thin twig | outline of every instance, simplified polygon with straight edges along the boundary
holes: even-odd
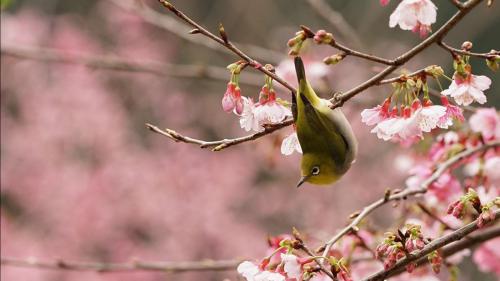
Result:
[[[169,2],[165,0],[159,0],[160,3],[172,12],[178,17],[196,29],[198,33],[202,34],[223,46],[231,51],[237,55],[248,63],[256,69],[260,71],[273,78],[277,82],[285,87],[293,93],[295,93],[295,88],[274,73],[265,68],[265,67],[254,59],[249,56],[238,48],[229,40],[225,41],[212,33],[197,23],[175,7]]]
[[[123,272],[146,271],[159,271],[171,273],[176,273],[192,271],[215,271],[234,270],[242,260],[209,260],[189,262],[150,262],[136,261],[125,263],[108,263],[90,262],[68,261],[64,260],[48,261],[38,260],[34,258],[21,259],[6,257],[1,257],[1,266],[30,267],[40,269],[66,270],[77,271],[94,271],[102,273],[111,272]]]
[[[397,262],[394,266],[387,270],[381,270],[365,279],[362,281],[376,281],[383,280],[390,276],[394,272],[402,268],[411,263],[416,261],[430,253],[436,250],[441,248],[446,245],[459,240],[465,237],[469,234],[478,229],[477,220],[476,220],[468,224],[449,234],[439,238],[432,241],[428,244],[421,250],[416,252],[407,254],[405,258]],[[495,213],[496,216],[494,221],[500,218],[497,216],[500,215],[500,210],[496,210]]]
[[[425,40],[394,60],[393,59],[394,65],[389,66],[363,83],[343,93],[338,93],[330,100],[332,104],[331,108],[341,107],[343,103],[360,93],[383,80],[387,76],[396,70],[397,68],[405,63],[434,43],[439,42],[455,25],[477,5],[484,0],[469,0],[464,6],[464,8],[459,11],[434,33]]]
[[[219,48],[218,44],[209,40],[199,40],[193,35],[189,34],[190,28],[171,17],[155,11],[144,4],[137,1],[109,0],[115,5],[127,11],[134,12],[147,22],[170,32],[182,39],[195,44],[203,46],[209,49],[227,54],[230,52],[224,48]],[[283,53],[253,45],[245,44],[237,44],[246,49],[251,56],[273,63],[278,63],[284,57]]]
[[[357,36],[356,30],[346,21],[342,14],[336,11],[332,8],[323,0],[307,0],[308,4],[313,8],[313,10],[329,22],[341,35],[345,39],[354,44],[356,48],[362,48],[363,44],[359,36]]]
[[[459,49],[452,47],[444,42],[439,40],[438,45],[444,49],[449,51],[455,54],[478,57],[486,59],[491,59],[498,58],[500,55],[500,51],[495,51],[493,50],[488,53],[479,53],[471,52]]]
[[[204,79],[209,79],[223,81],[228,81],[229,77],[229,71],[222,67],[198,65],[184,65],[161,63],[155,61],[145,60],[134,60],[111,56],[79,54],[54,49],[28,46],[17,46],[1,45],[1,54],[22,59],[28,59],[48,62],[72,64],[78,64],[93,68],[103,69],[116,71],[139,72],[162,76],[168,76],[181,78]],[[241,78],[241,83],[253,86],[261,86],[263,82],[263,78],[259,75],[251,73],[245,73]]]
[[[394,60],[391,60],[379,57],[369,54],[354,50],[343,45],[339,43],[335,40],[333,40],[329,45],[337,49],[342,51],[347,55],[355,56],[358,57],[371,61],[387,65],[395,65],[398,63]]]
[[[230,139],[226,139],[214,141],[206,141],[193,138],[182,135],[173,130],[167,128],[163,130],[151,124],[146,124],[147,128],[154,132],[165,136],[177,142],[182,142],[187,143],[196,144],[200,146],[200,148],[212,148],[212,151],[219,151],[228,147],[242,143],[254,140],[266,135],[270,134],[275,131],[292,124],[294,120],[288,119],[280,123],[266,126],[263,131],[242,137]]]
[[[357,231],[357,225],[372,212],[382,206],[391,201],[400,200],[414,195],[426,193],[428,187],[443,174],[446,170],[459,161],[480,151],[486,150],[490,148],[500,146],[500,141],[494,141],[474,148],[468,149],[457,154],[446,161],[440,164],[433,174],[424,181],[416,188],[408,188],[401,192],[393,194],[389,194],[365,207],[363,209],[355,219],[346,227],[340,231],[327,242],[324,244],[325,249],[323,253],[323,257],[327,256],[332,246],[345,235],[352,231]]]
[[[322,272],[323,272],[329,277],[333,280],[336,281],[337,279],[332,273],[331,271],[326,268],[320,260],[316,259],[314,259],[314,260],[319,267]],[[302,244],[301,247],[303,251],[307,254],[312,257],[315,257],[316,255],[313,251],[308,248],[305,244]]]

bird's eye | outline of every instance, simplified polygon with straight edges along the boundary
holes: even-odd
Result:
[[[311,171],[312,175],[318,175],[320,172],[320,170],[318,166],[314,166]]]

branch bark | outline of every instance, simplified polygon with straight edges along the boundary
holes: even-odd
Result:
[[[418,261],[421,258],[434,251],[443,247],[444,246],[456,241],[460,240],[469,234],[478,229],[477,220],[472,222],[449,234],[434,240],[425,246],[422,250],[412,253],[408,254],[405,258],[396,263],[393,267],[387,270],[382,270],[374,274],[363,280],[364,281],[376,281],[383,280],[395,273],[397,271],[404,268],[404,267],[412,262]],[[500,210],[495,210],[496,218],[494,222],[499,219],[497,215],[500,215]]]
[[[465,249],[469,249],[470,248],[481,243],[500,236],[500,226],[494,226],[487,229],[479,233],[466,236],[463,239],[445,246],[441,250],[441,256],[444,258],[448,257]],[[397,275],[406,271],[404,267],[392,270],[392,272],[386,277],[391,277]],[[416,261],[417,267],[428,264],[428,259],[424,256]]]
[[[193,138],[182,135],[173,130],[167,128],[163,130],[151,124],[146,124],[147,128],[156,133],[160,134],[173,140],[177,142],[182,142],[187,143],[196,144],[200,146],[200,148],[212,148],[212,151],[219,151],[231,146],[250,141],[255,140],[265,135],[271,134],[275,131],[287,126],[293,124],[293,120],[289,119],[280,123],[266,126],[263,131],[255,133],[245,136],[237,138],[230,139],[226,139],[214,141],[205,141],[198,139]]]

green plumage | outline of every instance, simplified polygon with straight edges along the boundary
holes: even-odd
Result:
[[[299,185],[306,181],[315,184],[329,184],[339,179],[350,167],[356,155],[357,149],[357,142],[351,127],[340,108],[330,109],[328,101],[318,97],[306,79],[303,63],[300,57],[295,57],[295,64],[299,85],[298,93],[292,99],[292,110],[297,130],[297,134],[303,153],[301,164],[301,169],[302,179]]]

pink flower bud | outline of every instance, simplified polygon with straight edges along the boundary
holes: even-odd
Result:
[[[380,0],[380,2],[381,6],[385,6],[389,4],[388,3],[391,1],[389,0]]]
[[[222,103],[222,107],[225,112],[230,112],[234,109],[235,105],[235,102],[232,96],[228,94],[226,94],[223,96]]]

